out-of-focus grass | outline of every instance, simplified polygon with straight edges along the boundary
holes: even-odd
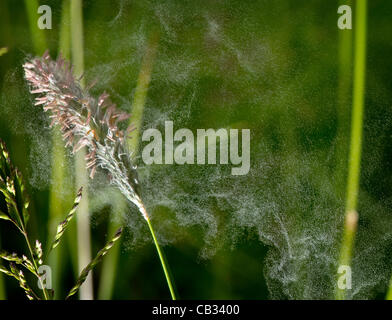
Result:
[[[0,56],[1,56],[9,51],[8,50],[5,46],[4,48],[0,48]]]
[[[120,279],[118,272],[119,255],[121,248],[121,241],[109,252],[104,260],[103,259],[99,283],[98,294],[97,296],[99,300],[108,300],[112,299],[115,282],[118,279]],[[128,204],[123,198],[119,198],[116,204],[112,206],[111,215],[118,217],[121,217],[127,209]],[[122,224],[118,222],[118,218],[112,217],[110,221],[109,221],[107,234],[113,234]]]
[[[339,196],[344,196],[346,190],[347,164],[348,144],[346,138],[349,133],[350,113],[350,109],[352,93],[352,36],[353,30],[348,29],[344,30],[337,29],[339,37],[338,56],[339,60],[337,99],[337,109],[338,123],[336,145],[336,169],[334,178],[335,182],[335,187]],[[339,0],[339,5],[352,5],[352,0]]]
[[[78,259],[79,271],[80,273],[91,260],[91,247],[90,224],[89,202],[88,191],[88,176],[85,159],[85,150],[81,149],[75,156],[75,181],[77,188],[84,187],[84,194],[77,211],[77,235],[78,241],[77,245],[78,251]],[[83,21],[82,0],[72,0],[70,4],[71,38],[71,51],[72,63],[74,67],[74,75],[77,77],[81,77],[84,73]],[[93,284],[92,273],[90,273],[80,289],[80,298],[83,300],[93,300]],[[82,87],[84,84],[84,77],[81,81]]]
[[[37,13],[39,5],[38,0],[25,0],[25,4],[29,23],[30,28],[31,38],[34,48],[36,55],[42,55],[47,48],[47,42],[45,37],[45,33],[43,29],[38,28],[37,21]]]
[[[52,181],[50,190],[49,203],[48,244],[53,239],[55,234],[58,223],[63,219],[65,212],[67,212],[67,205],[71,203],[66,198],[67,193],[66,176],[69,171],[65,157],[66,152],[59,127],[54,127],[52,130],[52,144],[51,179]],[[61,279],[64,273],[63,262],[67,260],[66,241],[64,241],[63,245],[58,247],[57,250],[52,251],[49,257],[49,264],[52,269],[52,283],[55,290],[55,299],[59,299],[63,288]],[[69,60],[70,56],[70,9],[69,0],[63,0],[59,40],[59,52],[65,59]],[[70,234],[64,239],[75,239],[75,228],[71,228],[66,232]],[[76,242],[69,246],[76,254]]]

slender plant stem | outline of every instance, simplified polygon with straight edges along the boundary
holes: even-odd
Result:
[[[342,243],[340,254],[339,266],[351,266],[352,254],[354,244],[358,218],[357,207],[359,186],[362,140],[363,116],[365,93],[366,63],[366,36],[367,0],[356,0],[356,11],[354,29],[355,27],[355,49],[353,95],[350,150],[349,161],[349,168],[347,184],[347,196],[346,203],[345,220]],[[336,288],[335,299],[346,299],[346,289]]]
[[[82,76],[84,72],[83,25],[82,0],[71,0],[70,3],[71,29],[72,60],[74,68],[74,75],[78,77]],[[79,271],[81,272],[91,259],[91,248],[90,229],[88,209],[88,194],[86,191],[79,205],[77,214],[78,246],[78,259]],[[85,161],[85,152],[82,148],[75,156],[76,176],[76,184],[77,188],[84,186],[87,191],[88,177]],[[80,289],[80,298],[83,300],[89,300],[93,299],[93,289],[92,274],[90,273],[87,279]],[[84,86],[84,77],[81,80],[81,85]]]
[[[158,253],[163,270],[165,275],[170,292],[171,296],[173,300],[176,300],[176,297],[169,273],[167,268],[165,259],[162,252],[159,244],[155,235],[155,233],[150,220],[148,217],[146,220],[150,230],[156,248]]]
[[[23,229],[22,232],[24,236],[31,258],[35,271],[38,276],[38,279],[41,285],[45,299],[45,300],[49,300],[49,296],[45,287],[45,286],[42,281],[34,255],[34,253],[31,246],[26,230]]]
[[[336,165],[334,181],[335,181],[335,188],[339,197],[344,198],[346,190],[347,168],[347,155],[349,151],[349,141],[347,138],[350,133],[349,121],[350,119],[350,103],[352,100],[352,54],[352,30],[348,29],[344,30],[337,29],[339,34],[339,50],[338,54],[339,62],[339,67],[337,99],[337,113],[338,125],[336,139]],[[352,6],[352,0],[339,0],[339,5],[347,5]]]
[[[355,46],[354,84],[353,99],[353,107],[350,148],[349,169],[347,192],[347,202],[346,204],[347,210],[356,210],[358,195],[359,185],[362,137],[363,115],[365,92],[366,62],[366,22],[367,0],[357,0],[356,13]]]

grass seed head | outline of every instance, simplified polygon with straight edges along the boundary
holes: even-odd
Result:
[[[135,165],[131,161],[131,154],[127,148],[126,139],[131,129],[122,130],[119,126],[121,122],[129,118],[129,114],[119,111],[110,100],[108,94],[104,92],[97,98],[90,95],[88,91],[83,89],[78,79],[73,76],[71,66],[65,60],[60,57],[55,61],[51,59],[47,52],[46,53],[41,57],[31,59],[24,64],[25,77],[31,88],[30,92],[37,95],[35,99],[35,105],[43,107],[44,111],[49,112],[52,125],[59,125],[66,145],[72,147],[72,151],[76,152],[85,146],[88,151],[86,158],[86,166],[90,173],[90,177],[93,178],[97,168],[101,168],[107,171],[113,185],[117,186],[126,198],[137,206],[144,216],[142,203],[138,191],[138,182]]]

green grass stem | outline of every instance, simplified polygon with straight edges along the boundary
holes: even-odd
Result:
[[[359,186],[362,140],[363,116],[365,93],[366,63],[366,45],[367,11],[367,0],[357,0],[355,9],[356,11],[354,23],[355,40],[354,47],[354,68],[353,91],[353,97],[351,127],[351,133],[348,176],[347,185],[347,195],[346,202],[345,219],[342,242],[339,261],[339,266],[344,265],[351,266],[352,256],[357,226],[358,217],[357,208]],[[335,294],[335,298],[341,300],[346,298],[346,290],[337,288]]]
[[[162,252],[158,241],[151,223],[150,219],[149,218],[145,221],[147,221],[149,228],[150,231],[158,254],[165,276],[170,292],[172,299],[172,300],[176,300],[176,297],[173,284],[172,283],[171,279],[164,256]]]
[[[91,246],[90,225],[89,216],[88,193],[88,175],[85,162],[85,152],[82,148],[75,156],[75,165],[76,177],[75,181],[77,189],[83,185],[85,192],[83,198],[78,208],[77,217],[78,259],[79,271],[81,272],[91,259]],[[72,63],[74,67],[74,75],[78,77],[82,76],[84,72],[84,57],[83,34],[83,23],[82,0],[71,0],[70,3],[71,39],[71,45]],[[80,299],[85,300],[93,300],[93,287],[92,274],[90,273],[80,289]],[[84,86],[84,77],[81,80],[81,85]]]
[[[336,154],[335,187],[339,196],[344,197],[347,177],[347,156],[349,149],[349,145],[347,137],[350,135],[350,129],[349,125],[350,117],[350,106],[352,99],[352,59],[353,55],[352,40],[353,42],[352,35],[353,31],[349,29],[343,30],[337,29],[339,37],[338,62],[339,60],[338,80],[337,103],[337,115],[338,123],[336,145]],[[352,0],[340,0],[338,5],[348,5],[352,6]]]

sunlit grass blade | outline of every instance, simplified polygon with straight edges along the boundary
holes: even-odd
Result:
[[[337,101],[337,114],[338,126],[336,136],[336,165],[334,181],[335,181],[335,186],[338,196],[343,198],[345,196],[347,175],[347,156],[349,149],[348,137],[350,133],[349,123],[350,117],[350,107],[352,99],[352,55],[353,51],[352,44],[352,30],[348,29],[343,30],[337,29],[339,38],[338,60],[339,62],[338,78]],[[340,0],[339,5],[352,5],[352,0]]]
[[[0,49],[0,56],[1,56],[8,52],[8,48],[4,47],[3,47],[1,48]]]

